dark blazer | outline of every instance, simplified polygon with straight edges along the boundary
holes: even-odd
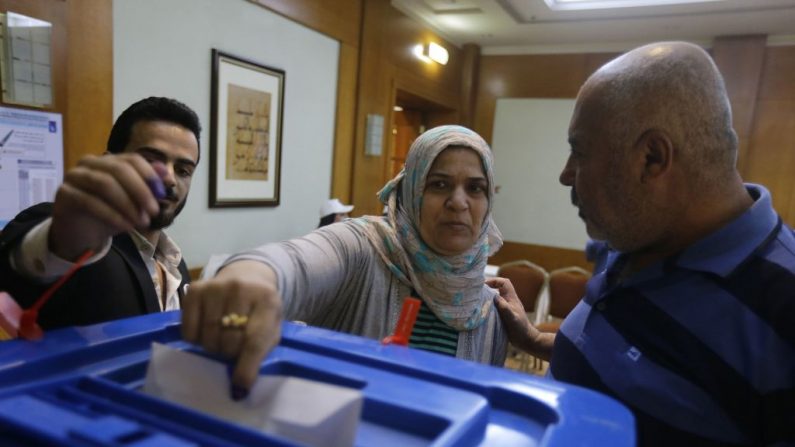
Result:
[[[40,311],[38,321],[44,330],[67,326],[91,324],[160,311],[157,294],[148,271],[131,237],[127,234],[121,234],[113,238],[110,251],[100,260],[79,270],[59,290]],[[28,308],[49,286],[36,283],[19,275],[12,270],[9,263],[10,252],[33,227],[51,215],[53,203],[42,203],[22,211],[0,232],[0,290],[9,292],[23,308]],[[178,290],[180,301],[190,277],[185,262],[181,259],[179,267],[183,279]]]

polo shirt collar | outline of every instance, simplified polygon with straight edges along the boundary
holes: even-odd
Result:
[[[779,217],[773,208],[770,194],[762,185],[746,184],[746,189],[754,200],[754,204],[740,216],[720,229],[693,244],[678,255],[653,264],[636,273],[620,285],[624,287],[661,277],[669,267],[677,267],[691,270],[711,272],[725,278],[731,273],[761,245],[767,241],[779,224]],[[605,269],[589,282],[586,301],[594,302],[604,293],[608,291],[610,276],[618,274],[626,260],[626,255],[611,251],[608,257]]]
[[[770,194],[763,186],[752,184],[746,184],[746,189],[754,200],[754,204],[741,215],[718,230],[693,244],[672,260],[675,265],[686,269],[710,272],[725,278],[730,274],[761,245],[766,242],[778,225],[779,217],[773,208]]]

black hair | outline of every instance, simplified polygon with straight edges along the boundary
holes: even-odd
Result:
[[[179,125],[191,131],[195,136],[198,144],[200,139],[201,125],[198,117],[194,111],[184,104],[174,99],[162,97],[148,97],[133,104],[123,111],[114,124],[111,130],[106,149],[110,153],[122,153],[129,142],[133,126],[137,123],[143,121],[165,121]]]
[[[336,217],[336,213],[332,213],[324,216],[321,218],[319,223],[318,228],[334,223]]]

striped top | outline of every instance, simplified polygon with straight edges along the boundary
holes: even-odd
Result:
[[[555,341],[550,373],[556,379],[596,389],[616,398],[631,408],[636,416],[640,445],[792,445],[795,441],[795,236],[773,210],[769,193],[760,186],[746,185],[755,202],[744,214],[679,254],[647,268],[618,284],[614,279],[626,261],[622,255],[610,253],[604,270],[589,282],[586,296],[565,320]]]
[[[435,352],[455,357],[457,349],[459,332],[447,325],[438,318],[430,309],[426,304],[424,300],[421,300],[421,304],[416,321],[409,340],[409,347]]]

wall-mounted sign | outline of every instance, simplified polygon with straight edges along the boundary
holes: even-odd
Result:
[[[54,113],[5,107],[0,107],[0,230],[21,210],[41,202],[53,200],[56,191],[62,182],[63,174],[63,143],[62,118],[60,114]]]
[[[1,30],[0,75],[2,79],[2,86],[3,102],[38,107],[48,107],[52,105],[51,44],[52,24],[48,22],[11,12],[0,14],[2,23]]]
[[[365,155],[378,156],[382,155],[384,126],[384,116],[377,114],[368,114],[366,118]]]

